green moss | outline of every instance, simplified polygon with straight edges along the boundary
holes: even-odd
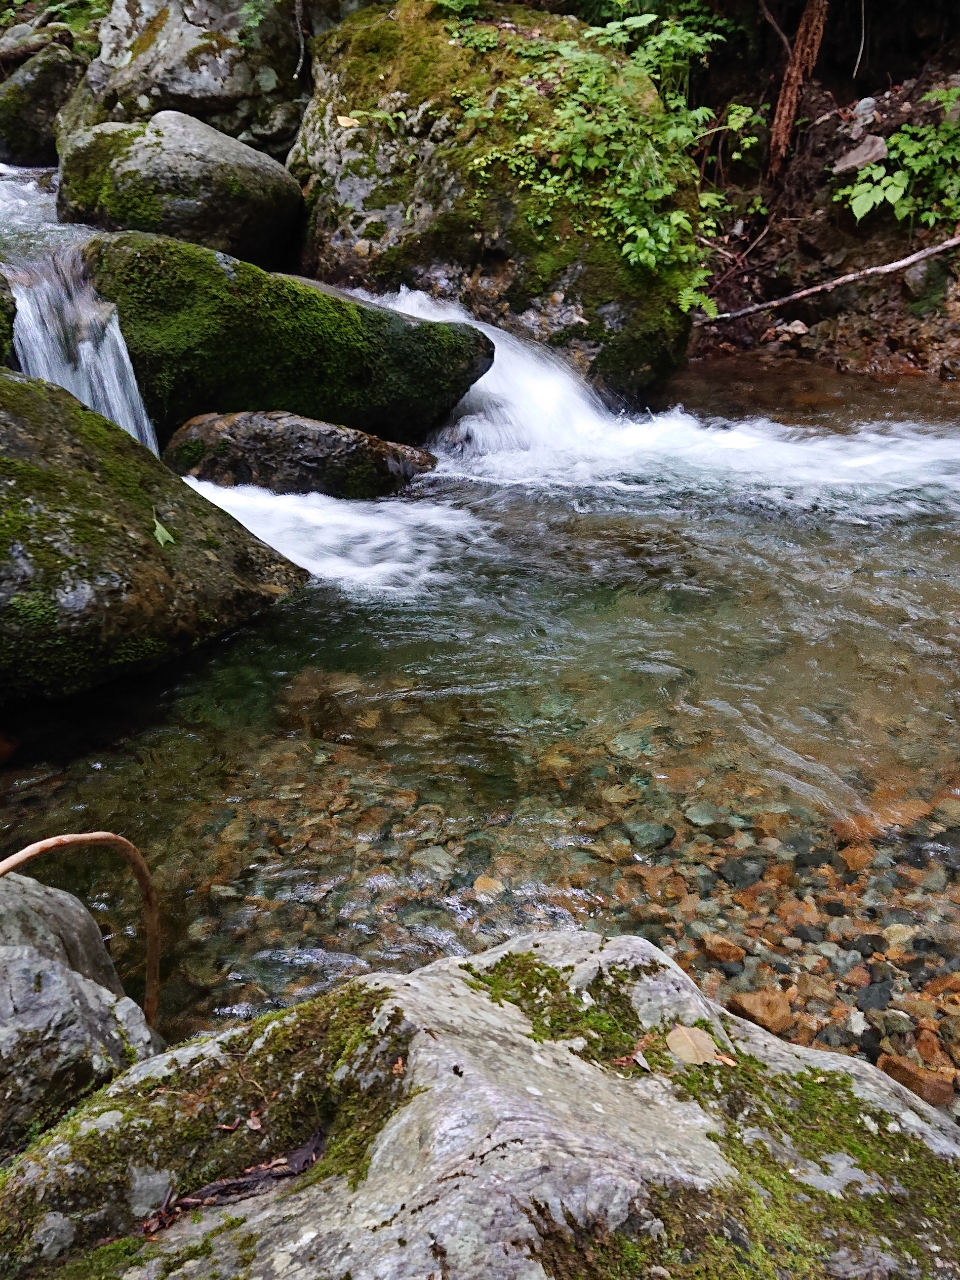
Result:
[[[370,1029],[384,996],[357,982],[291,1010],[265,1016],[232,1033],[221,1052],[144,1085],[97,1095],[0,1172],[0,1256],[12,1259],[4,1275],[17,1275],[21,1261],[30,1258],[30,1236],[38,1218],[56,1206],[69,1213],[74,1205],[88,1206],[74,1217],[79,1248],[98,1230],[90,1205],[123,1203],[131,1166],[170,1170],[180,1194],[296,1148],[319,1130],[326,1134],[326,1150],[309,1175],[314,1180],[337,1173],[355,1182],[365,1176],[370,1143],[393,1112],[405,1102],[404,1078],[389,1069],[405,1053],[410,1031],[400,1031],[400,1019],[392,1020],[374,1036]],[[57,1169],[65,1145],[72,1155],[68,1198],[57,1200]],[[89,1122],[101,1114],[120,1110],[124,1121],[101,1134]],[[256,1114],[259,1128],[243,1123]]]
[[[444,417],[491,358],[489,341],[467,326],[430,323],[410,324],[400,315],[337,298],[194,245],[163,238],[126,233],[92,242],[85,256],[99,294],[117,304],[120,322],[148,411],[157,423],[161,444],[187,419],[205,412],[283,409],[403,441],[418,442]]]
[[[57,613],[55,602],[41,591],[32,592],[14,595],[8,602],[7,606],[27,630],[34,630],[53,625],[56,621]]]
[[[16,305],[12,290],[6,277],[0,272],[0,366],[6,363],[12,350],[14,324],[16,313]]]
[[[165,7],[157,12],[130,47],[131,61],[135,60],[154,45],[169,16],[169,9]]]
[[[80,134],[66,150],[61,161],[60,206],[68,220],[86,220],[102,226],[127,226],[150,231],[158,229],[162,225],[164,209],[162,201],[150,184],[137,173],[126,172],[122,183],[117,182],[113,166],[127,156],[133,146],[145,133],[145,124],[100,126],[94,133]]]
[[[197,437],[177,445],[165,455],[165,459],[172,468],[180,474],[186,473],[202,461],[206,453],[206,447],[203,441]]]
[[[607,973],[602,972],[581,992],[572,991],[568,983],[572,968],[557,970],[530,952],[509,953],[488,970],[478,971],[467,965],[461,966],[473,975],[470,985],[479,990],[486,990],[495,1003],[509,1002],[517,1005],[531,1022],[533,1039],[540,1041],[585,1039],[587,1045],[577,1052],[587,1060],[606,1066],[629,1057],[645,1032],[631,1003],[630,989],[640,975],[621,967],[614,967]],[[641,1070],[634,1062],[620,1063],[621,1073],[636,1074]],[[649,976],[660,967],[652,961],[642,972]],[[643,1051],[649,1062],[649,1050]]]

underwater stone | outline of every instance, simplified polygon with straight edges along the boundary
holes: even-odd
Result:
[[[437,460],[426,451],[384,441],[365,433],[279,411],[262,413],[252,412],[225,415],[207,414],[190,420],[174,434],[163,455],[165,461],[175,472],[226,486],[255,485],[279,494],[316,492],[336,497],[368,499],[398,492],[416,476],[432,469]]]
[[[4,701],[35,695],[54,697],[76,692],[123,674],[149,669],[245,622],[307,581],[305,574],[187,486],[121,428],[94,413],[60,387],[0,369],[0,697]]]

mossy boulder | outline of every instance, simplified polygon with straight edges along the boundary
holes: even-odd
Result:
[[[16,302],[9,282],[5,275],[0,272],[0,366],[8,361],[12,349],[14,325],[16,314]]]
[[[88,59],[59,43],[49,43],[45,48],[27,60],[0,85],[0,162],[36,166],[56,163],[55,121],[58,112],[74,91],[86,70]]]
[[[145,125],[107,123],[71,134],[62,148],[57,206],[60,221],[85,223],[111,230],[130,229],[159,233],[203,245],[267,267],[290,265],[295,259],[303,201],[299,186],[278,161],[181,112],[163,111]]]
[[[493,345],[485,335],[467,325],[419,322],[332,290],[324,290],[180,241],[133,232],[93,240],[85,251],[85,264],[99,295],[117,304],[119,321],[148,412],[155,421],[161,447],[184,421],[204,413],[279,410],[338,424],[402,443],[421,443],[493,361]]]
[[[151,668],[241,624],[303,583],[307,575],[248,533],[238,523],[193,491],[123,430],[83,406],[66,390],[0,369],[0,700],[69,694],[120,675]]]
[[[100,28],[101,49],[84,80],[61,115],[61,136],[108,121],[124,123],[147,122],[157,111],[176,110],[201,119],[214,128],[283,160],[296,134],[305,101],[306,76],[296,74],[300,48],[294,7],[279,0],[219,0],[200,6],[177,0],[116,0]]]
[[[821,1280],[947,1274],[960,1263],[960,1133],[955,1124],[866,1062],[787,1044],[714,1006],[667,956],[641,937],[558,932],[526,935],[468,960],[443,959],[413,973],[366,975],[317,1000],[179,1048],[133,1068],[34,1144],[0,1178],[0,1274],[13,1279],[60,1258],[64,1277],[138,1280],[283,1275],[361,1280],[570,1278],[616,1280],[667,1273],[676,1280]],[[97,1239],[127,1231],[144,1215],[149,1231],[91,1248]]]
[[[533,153],[522,146],[521,136],[553,123],[567,47],[597,55],[598,47],[577,20],[516,6],[484,5],[485,20],[472,24],[452,23],[431,0],[401,0],[397,5],[365,7],[313,42],[315,91],[287,165],[304,186],[310,211],[304,269],[329,282],[382,290],[403,284],[463,303],[479,318],[558,347],[611,398],[640,402],[676,368],[684,353],[690,323],[676,303],[694,270],[693,264],[666,266],[658,273],[629,263],[613,230],[590,205],[591,195],[606,195],[604,167],[582,182],[580,203],[567,199],[562,168],[529,183]],[[603,62],[622,96],[622,112],[652,115],[663,111],[650,81],[638,75],[619,79],[623,61],[613,52]],[[697,200],[689,184],[676,195],[676,207],[690,211]],[[567,107],[584,118],[590,113],[587,95]]]
[[[174,472],[225,486],[254,485],[279,493],[318,493],[352,499],[370,499],[398,492],[416,476],[434,468],[437,459],[426,451],[381,440],[368,434],[278,411],[221,415],[211,414],[192,419],[174,434],[162,457]]]

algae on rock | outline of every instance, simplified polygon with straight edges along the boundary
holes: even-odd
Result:
[[[87,69],[87,58],[57,42],[52,42],[25,62],[0,85],[0,162],[36,166],[56,163],[55,118],[76,87]]]
[[[616,93],[620,120],[633,114],[655,117],[663,110],[651,81],[631,71],[617,53],[604,54],[576,20],[515,6],[487,5],[483,23],[452,23],[428,0],[402,0],[396,5],[364,8],[313,42],[315,91],[287,164],[304,185],[311,214],[304,263],[324,281],[382,289],[403,283],[445,298],[459,298],[479,318],[558,347],[610,396],[636,402],[665,380],[682,358],[690,325],[677,300],[697,270],[691,229],[688,261],[667,261],[659,272],[629,264],[612,226],[597,211],[610,194],[602,164],[593,177],[578,178],[588,196],[575,204],[565,192],[573,184],[558,155],[553,176],[528,182],[535,145],[525,142],[538,127],[552,128],[566,74],[580,55],[594,57],[608,79],[602,93]],[[665,151],[651,163],[671,171],[680,188],[661,203],[686,219],[698,202],[685,157]],[[592,107],[573,94],[562,108],[589,119]]]
[[[58,696],[88,688],[121,674],[151,668],[237,626],[303,583],[308,576],[189,488],[122,429],[88,409],[66,391],[47,383],[0,369],[0,701],[35,695]]]
[[[493,361],[493,345],[485,335],[466,325],[416,321],[341,293],[266,272],[213,251],[171,239],[136,233],[123,233],[93,240],[85,250],[85,264],[98,294],[117,305],[119,321],[145,405],[155,423],[161,448],[184,421],[204,413],[282,410],[405,443],[421,443]]]

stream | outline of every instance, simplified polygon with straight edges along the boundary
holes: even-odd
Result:
[[[700,893],[689,917],[738,928],[764,908],[708,898],[717,881],[709,859],[864,840],[931,839],[945,830],[930,812],[959,793],[960,396],[945,384],[860,382],[789,358],[740,357],[677,375],[656,412],[614,415],[550,352],[490,328],[497,359],[432,445],[440,465],[397,498],[360,502],[195,484],[199,491],[313,574],[311,587],[268,617],[175,666],[59,704],[4,712],[0,735],[18,748],[0,771],[0,855],[62,830],[117,830],[141,847],[157,879],[166,920],[162,1030],[170,1039],[306,997],[368,968],[409,969],[442,955],[468,955],[531,927],[643,932],[682,954],[686,931],[670,925],[669,902]],[[93,850],[79,861],[35,864],[36,875],[79,893],[97,915],[130,994],[139,994],[142,937],[136,888],[105,854]],[[80,243],[89,230],[56,225],[48,175],[0,167],[0,258],[21,268]],[[429,319],[467,319],[458,306],[403,292],[388,304]],[[656,913],[652,885],[682,861],[693,872]]]

